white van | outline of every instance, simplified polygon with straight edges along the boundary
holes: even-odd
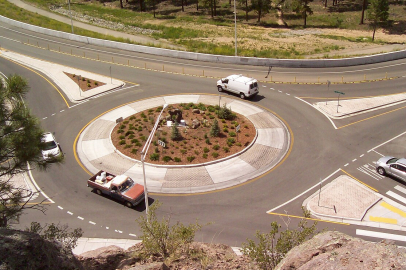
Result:
[[[249,98],[249,97],[257,95],[259,93],[258,88],[258,83],[256,79],[243,76],[241,74],[239,75],[231,75],[227,77],[217,81],[217,87],[219,92],[226,91],[227,91],[238,94],[242,99]]]

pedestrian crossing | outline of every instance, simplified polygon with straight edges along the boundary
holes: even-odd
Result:
[[[357,170],[369,176],[378,181],[384,178],[386,177],[377,173],[376,171],[375,164],[367,163],[357,168]]]

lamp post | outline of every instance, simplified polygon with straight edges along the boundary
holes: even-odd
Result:
[[[146,209],[147,221],[149,221],[148,212],[149,214],[148,195],[147,186],[146,182],[145,169],[145,157],[147,153],[153,137],[159,123],[159,121],[163,112],[168,105],[169,104],[164,104],[162,109],[159,115],[151,132],[142,150],[141,155],[141,159],[143,170],[144,189],[145,203]]]
[[[73,28],[72,13],[71,14],[70,4],[70,0],[68,0],[69,7],[69,11],[71,22],[71,27],[72,35],[74,33]]]
[[[234,11],[235,27],[235,56],[237,56],[237,29],[236,14],[236,1],[234,0]]]

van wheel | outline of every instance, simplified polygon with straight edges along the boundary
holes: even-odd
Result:
[[[240,93],[240,97],[241,99],[245,99],[246,98],[244,94],[245,93]]]
[[[218,91],[220,92],[224,91],[223,90],[221,86],[218,86]]]
[[[126,201],[125,204],[127,207],[132,208],[133,206],[131,202]]]
[[[100,189],[96,189],[96,193],[99,195],[102,195],[102,191]]]
[[[377,171],[379,174],[384,176],[386,173],[384,168],[380,167],[378,167]]]

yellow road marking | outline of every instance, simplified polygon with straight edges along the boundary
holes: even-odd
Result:
[[[369,217],[370,221],[376,222],[380,222],[393,224],[397,224],[397,220],[395,219],[390,218],[378,217],[371,216]]]
[[[344,170],[342,168],[341,171],[342,171],[349,176],[362,184],[367,187],[371,189],[376,192],[378,192],[378,190],[374,188],[373,188],[370,186],[361,181],[353,176]]]
[[[41,77],[47,81],[52,87],[56,89],[56,90],[60,95],[64,101],[68,108],[70,108],[70,107],[66,99],[65,98],[56,86],[46,78],[39,73],[34,70],[19,63],[4,57],[3,58],[20,66],[27,69]]]
[[[354,122],[337,128],[338,129],[339,129],[353,125],[367,120],[381,116],[386,114],[400,110],[406,108],[406,106],[399,108],[383,113],[370,117]]]
[[[399,209],[383,201],[383,202],[380,203],[381,206],[388,209],[389,210],[397,214],[398,214],[403,217],[406,217],[406,213]]]
[[[318,222],[322,222],[338,224],[345,225],[351,225],[348,223],[338,222],[334,221],[322,220],[320,219],[308,218],[300,216],[289,215],[285,214],[275,213],[270,212],[266,214],[270,214],[274,215],[290,217],[303,219],[316,221]]]

